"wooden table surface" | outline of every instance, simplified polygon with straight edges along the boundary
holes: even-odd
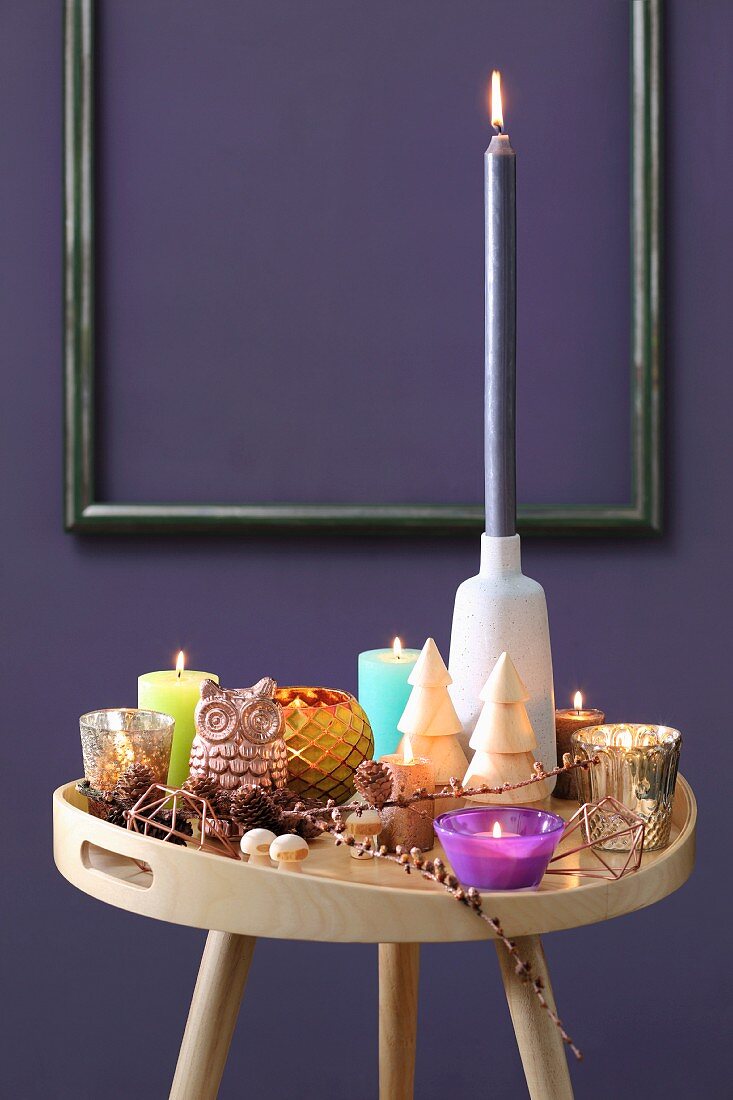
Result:
[[[109,904],[168,922],[261,937],[336,942],[445,942],[493,938],[492,930],[435,884],[385,861],[352,859],[347,848],[324,837],[314,842],[301,874],[260,867],[144,837],[93,817],[86,812],[86,800],[70,782],[54,793],[54,853],[58,869],[74,886]],[[617,881],[546,875],[537,891],[492,891],[489,902],[484,891],[484,907],[500,920],[506,931],[513,936],[550,932],[606,920],[652,904],[678,888],[690,874],[694,859],[696,802],[689,786],[681,776],[676,787],[671,844],[663,851],[644,853],[640,870]],[[548,808],[567,818],[577,809],[576,803],[552,799]],[[141,871],[135,860],[146,861],[152,872]],[[432,856],[443,852],[437,844]]]

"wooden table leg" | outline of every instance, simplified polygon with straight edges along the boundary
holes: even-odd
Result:
[[[546,1011],[541,1006],[530,984],[522,981],[515,973],[514,964],[504,945],[495,941],[503,982],[530,1096],[534,1100],[572,1100],[573,1094],[564,1045],[558,1030]],[[517,951],[522,960],[531,965],[533,975],[543,979],[545,996],[554,1011],[555,1004],[541,940],[538,935],[515,938]]]
[[[170,1094],[170,1100],[216,1100],[257,938],[216,931],[209,931],[200,966]]]
[[[419,959],[419,944],[407,943],[384,943],[379,946],[379,1100],[412,1100],[413,1095],[417,1026]]]

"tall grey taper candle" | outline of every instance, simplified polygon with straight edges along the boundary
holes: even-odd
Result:
[[[499,133],[493,137],[484,157],[485,206],[485,489],[486,533],[491,536],[507,537],[516,534],[516,438],[515,417],[516,393],[516,157],[506,134]]]
[[[457,589],[450,648],[451,699],[463,726],[462,747],[466,747],[479,718],[481,692],[501,652],[509,652],[530,694],[526,707],[538,744],[538,756],[548,768],[555,763],[556,750],[553,676],[546,602],[542,587],[521,572],[520,537],[516,533],[515,414],[516,275],[515,270],[515,156],[508,138],[503,133],[500,76],[497,70],[492,74],[491,121],[498,133],[491,142],[484,159],[486,216],[485,413],[485,460],[486,528],[481,540],[481,562],[478,574],[465,580]]]

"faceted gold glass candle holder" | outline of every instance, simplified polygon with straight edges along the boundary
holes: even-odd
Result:
[[[359,764],[373,755],[374,739],[367,715],[354,696],[344,691],[320,687],[294,686],[278,688],[275,697],[284,710],[290,788],[303,797],[330,798],[339,803],[354,794],[354,774]]]
[[[80,729],[85,777],[91,787],[104,792],[111,792],[123,772],[132,764],[145,764],[152,771],[155,782],[166,783],[175,722],[172,716],[155,711],[121,708],[94,711],[80,716]]]
[[[634,724],[608,724],[593,726],[574,732],[571,738],[573,760],[598,759],[598,763],[587,769],[578,769],[576,776],[582,802],[596,803],[609,795],[641,817],[645,823],[644,850],[662,849],[669,843],[672,809],[682,738],[680,732],[668,726]],[[605,837],[600,829],[586,838],[604,848],[626,850],[630,842],[628,837]]]

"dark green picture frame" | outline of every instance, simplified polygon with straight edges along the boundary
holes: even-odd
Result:
[[[216,531],[247,532],[300,528],[305,530],[383,532],[417,530],[449,534],[483,529],[483,508],[478,505],[354,504],[282,503],[260,504],[135,504],[98,501],[95,494],[94,385],[96,366],[94,331],[94,185],[93,181],[94,55],[93,0],[65,0],[65,430],[65,526],[68,531],[97,533],[200,532]],[[522,506],[519,513],[520,533],[543,535],[655,535],[662,531],[662,352],[661,344],[662,162],[662,0],[631,1],[631,271],[632,275],[631,396],[632,486],[630,503],[618,506]]]

